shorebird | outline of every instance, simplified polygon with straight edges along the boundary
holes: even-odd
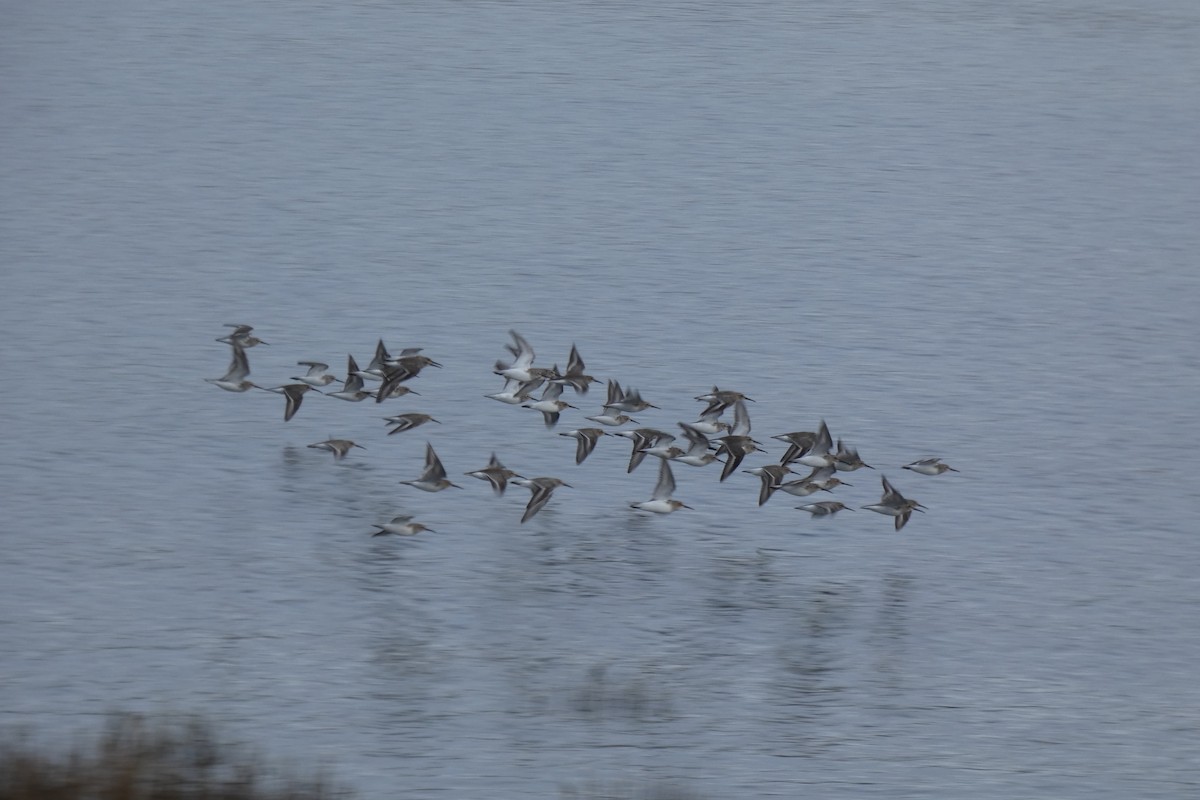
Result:
[[[348,359],[347,377],[342,389],[336,392],[330,392],[327,396],[336,398],[350,402],[358,402],[368,397],[372,396],[372,392],[364,390],[364,383],[362,374],[353,356],[349,354]]]
[[[550,477],[539,477],[530,479],[515,477],[511,480],[515,484],[527,487],[533,492],[521,519],[521,523],[525,522],[536,514],[545,506],[555,489],[561,486],[572,488],[569,484],[559,479]]]
[[[676,485],[668,460],[662,459],[660,467],[658,480],[653,492],[651,500],[630,504],[631,508],[658,514],[668,514],[680,508],[692,508],[680,501],[671,498],[671,494],[675,491]]]
[[[576,407],[560,399],[563,389],[559,384],[548,382],[539,401],[532,403],[526,403],[521,406],[537,410],[543,413],[546,427],[551,429],[557,424],[561,412],[567,408],[576,408]]]
[[[631,473],[645,458],[645,449],[653,447],[665,441],[669,442],[675,439],[673,435],[656,429],[648,428],[638,428],[636,429],[615,432],[611,435],[627,438],[632,441],[632,450],[627,473]]]
[[[719,414],[739,401],[746,401],[755,402],[740,392],[726,390],[722,392],[715,384],[711,392],[695,397],[696,400],[707,402],[708,405],[701,416],[712,414]]]
[[[560,436],[571,437],[577,440],[575,464],[580,464],[588,457],[595,447],[599,437],[609,434],[601,428],[583,428],[559,434]]]
[[[740,464],[747,454],[758,451],[762,446],[750,437],[751,426],[748,413],[743,400],[739,399],[733,402],[734,412],[734,421],[729,434],[717,439],[718,444],[717,455],[725,453],[727,457],[719,480],[723,482]]]
[[[834,466],[838,471],[847,472],[854,471],[862,468],[875,469],[870,465],[866,464],[859,455],[857,449],[844,446],[840,437],[837,441],[837,447],[834,457]]]
[[[949,471],[959,472],[959,470],[952,468],[948,464],[942,463],[940,458],[926,458],[911,463],[903,467],[904,468],[925,475],[937,475]]]
[[[227,324],[224,326],[236,329],[227,336],[216,339],[216,341],[232,345],[236,345],[247,349],[255,346],[259,344],[270,344],[260,339],[249,334],[253,330],[252,326],[240,324]]]
[[[789,433],[772,436],[772,438],[787,442],[790,445],[779,462],[785,464],[791,463],[808,452],[817,440],[817,433],[807,431],[798,431]]]
[[[731,426],[727,423],[719,421],[719,417],[722,412],[706,412],[701,414],[699,419],[693,423],[687,423],[688,426],[708,436],[716,435],[729,430]]]
[[[812,444],[806,452],[792,459],[797,462],[814,468],[835,466],[836,456],[833,452],[833,441],[826,423],[822,420]]]
[[[741,471],[760,477],[762,483],[757,504],[761,506],[767,502],[776,489],[783,481],[783,477],[792,470],[785,464],[769,464],[764,466],[748,469]]]
[[[805,497],[820,491],[830,491],[826,487],[817,482],[815,482],[805,479],[798,479],[775,485],[772,491],[781,491],[799,497]]]
[[[319,388],[328,385],[336,380],[335,376],[326,372],[329,368],[327,364],[321,362],[309,361],[298,361],[297,365],[310,367],[304,376],[292,376],[292,379],[309,385],[315,388]]]
[[[883,489],[882,499],[877,503],[860,507],[895,518],[895,530],[898,531],[902,529],[909,519],[913,510],[922,511],[926,508],[915,500],[907,499],[894,488],[885,476],[881,476]]]
[[[566,371],[560,375],[549,379],[553,382],[563,386],[571,386],[579,394],[586,394],[591,383],[599,381],[592,376],[585,374],[585,366],[575,344],[572,344]]]
[[[333,453],[335,462],[343,459],[351,449],[357,447],[364,450],[367,449],[351,440],[330,438],[324,441],[307,445],[307,448],[323,450]]]
[[[608,390],[607,399],[603,409],[605,413],[617,412],[626,413],[636,413],[651,408],[659,408],[643,400],[638,389],[622,389],[619,382],[610,379],[607,384]]]
[[[384,363],[390,367],[402,367],[415,375],[429,365],[440,369],[443,365],[427,356],[419,355],[424,348],[416,347],[404,348],[397,356],[392,357],[384,353]]]
[[[306,384],[290,384],[272,388],[258,387],[271,392],[284,395],[285,399],[285,405],[284,422],[289,421],[295,414],[301,405],[304,394],[310,391],[322,392]]]
[[[511,365],[501,361],[495,362],[494,373],[504,377],[526,383],[538,378],[544,379],[553,375],[553,371],[531,366],[536,354],[525,338],[513,329],[508,332],[515,343],[507,348],[516,356],[514,361]]]
[[[425,468],[420,478],[414,481],[399,481],[404,485],[408,485],[426,492],[437,492],[450,487],[463,488],[447,479],[445,470],[440,460],[431,445],[427,443],[425,462]]]
[[[394,535],[411,536],[424,531],[437,532],[420,523],[411,522],[412,515],[401,515],[395,517],[386,524],[376,524],[372,526],[378,529],[372,536]]]
[[[511,470],[504,467],[493,452],[487,466],[482,469],[465,473],[465,475],[488,481],[497,495],[503,495],[509,478],[521,478],[518,474]]]
[[[373,358],[366,369],[360,371],[355,364],[353,371],[347,375],[356,375],[363,380],[382,381],[387,364],[391,358],[382,339],[378,339],[376,349]]]
[[[252,382],[246,379],[250,371],[247,355],[241,345],[231,344],[232,358],[226,374],[220,378],[210,379],[204,379],[224,390],[237,393],[244,392],[251,388],[259,388]]]
[[[777,486],[776,488],[797,496],[803,497],[820,490],[830,491],[837,486],[842,485],[850,486],[851,485],[834,476],[836,471],[833,466],[812,468],[809,474],[801,478]]]
[[[379,398],[386,399],[397,398],[402,397],[410,393],[417,396],[421,396],[419,393],[402,384],[397,383],[389,387],[385,382],[375,393],[377,403],[383,401]]]
[[[712,446],[708,438],[702,433],[686,423],[678,423],[689,445],[686,451],[676,448],[680,453],[671,456],[671,460],[691,466],[701,467],[710,464],[717,459],[716,455],[710,451]]]
[[[441,423],[428,414],[412,412],[393,416],[385,418],[385,423],[397,426],[388,432],[388,436],[398,433],[410,430],[428,422]]]
[[[429,366],[439,367],[443,366],[429,357],[418,355],[421,348],[409,348],[401,352],[399,357],[386,361],[381,371],[382,384],[376,395],[376,403],[393,396],[401,396],[407,392],[398,391],[401,383],[417,376],[424,367]]]
[[[797,509],[807,511],[814,517],[822,517],[831,516],[843,510],[854,510],[837,501],[823,501],[808,504],[796,507]]]
[[[508,378],[502,391],[494,394],[484,395],[488,398],[512,405],[519,405],[527,402],[531,393],[543,384],[545,378],[538,378],[532,381],[523,382]]]
[[[638,421],[629,416],[622,414],[603,413],[599,415],[585,417],[586,419],[608,426],[620,426],[630,422],[638,424]]]

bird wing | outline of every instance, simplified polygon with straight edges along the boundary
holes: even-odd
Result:
[[[248,364],[248,360],[245,349],[236,344],[231,344],[232,356],[230,365],[226,375],[220,380],[230,382],[239,382],[245,379],[249,375],[250,371]]]
[[[670,499],[676,488],[676,483],[667,459],[660,459],[661,463],[658,480],[654,489],[652,496],[652,500],[658,500],[665,501]]]
[[[446,478],[446,471],[440,459],[432,447],[431,444],[427,443],[426,460],[426,468],[422,476],[421,480],[425,481],[432,480],[441,480]]]

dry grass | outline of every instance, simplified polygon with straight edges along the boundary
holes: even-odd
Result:
[[[330,786],[321,775],[301,779],[267,767],[258,757],[220,741],[209,723],[194,718],[150,721],[140,715],[124,714],[114,716],[94,742],[57,755],[34,751],[25,739],[10,739],[0,743],[0,800],[324,800],[349,797],[348,792]]]

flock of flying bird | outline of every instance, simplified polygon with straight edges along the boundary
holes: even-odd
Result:
[[[724,482],[749,454],[762,450],[762,444],[752,438],[747,402],[754,402],[742,393],[716,388],[694,398],[706,404],[695,422],[678,422],[682,442],[677,435],[649,427],[623,428],[630,423],[641,425],[629,415],[659,408],[644,400],[638,391],[607,380],[607,397],[599,414],[585,418],[603,427],[585,427],[558,434],[576,439],[575,464],[580,464],[591,454],[601,437],[611,435],[626,438],[633,444],[627,470],[631,474],[648,455],[660,459],[658,480],[649,500],[629,504],[632,509],[664,515],[691,506],[672,497],[676,487],[671,463],[703,468],[715,462],[723,464],[719,480]],[[309,390],[348,402],[381,401],[417,393],[405,384],[427,367],[442,366],[413,347],[392,355],[380,339],[371,363],[364,369],[349,355],[346,376],[339,391],[320,391],[338,380],[325,362],[298,361],[307,373],[291,378],[297,382],[274,387],[261,387],[248,380],[250,372],[246,351],[263,342],[249,325],[228,325],[234,332],[216,340],[231,347],[232,359],[225,376],[205,380],[231,393],[259,389],[284,395],[284,422],[294,417]],[[779,462],[743,470],[760,478],[759,506],[779,491],[802,498],[846,484],[838,475],[870,467],[854,448],[833,439],[824,420],[816,431],[799,431],[772,436],[789,446]],[[566,370],[534,366],[535,351],[517,331],[509,331],[513,341],[505,345],[512,359],[496,361],[493,372],[504,379],[502,390],[484,397],[541,412],[547,428],[555,428],[564,410],[578,408],[562,398],[566,387],[583,396],[597,379],[587,374],[577,348],[572,344]],[[547,504],[558,487],[571,485],[556,477],[526,478],[505,467],[493,453],[487,466],[464,474],[489,482],[497,495],[503,495],[509,482],[532,490],[521,521],[526,522]],[[883,494],[880,501],[860,507],[894,518],[895,531],[901,530],[914,512],[927,507],[903,495],[882,475]],[[449,480],[443,464],[430,443],[426,446],[424,472],[416,479],[399,482],[428,493],[461,487]],[[374,535],[412,535],[431,529],[405,514],[377,526]],[[412,412],[385,417],[391,436],[437,420],[431,415]],[[938,458],[925,458],[902,467],[918,474],[932,476],[955,470]],[[307,447],[328,451],[339,461],[360,444],[350,440],[330,438]],[[796,506],[816,517],[828,517],[849,509],[843,502],[827,500]],[[789,479],[797,466],[809,468],[806,475]],[[367,380],[379,384],[375,390],[366,390]],[[731,422],[721,419],[731,409]]]

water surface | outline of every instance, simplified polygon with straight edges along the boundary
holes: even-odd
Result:
[[[0,573],[0,723],[33,725],[50,739],[94,728],[111,709],[201,712],[296,764],[325,763],[368,797],[513,797],[684,792],[700,797],[1075,797],[1179,797],[1197,792],[1200,553],[1196,540],[1200,274],[1197,12],[1191,4],[779,3],[126,3],[3,4],[0,110],[0,330],[6,343]],[[509,327],[522,331],[549,365],[578,343],[591,373],[638,387],[657,406],[642,422],[671,429],[713,383],[749,393],[756,437],[828,424],[928,510],[900,533],[869,511],[812,521],[782,495],[757,509],[757,478],[677,467],[678,497],[697,509],[645,520],[626,507],[651,493],[654,464],[626,476],[627,443],[606,439],[583,466],[534,413],[485,400]],[[413,381],[422,396],[356,406],[312,396],[286,425],[278,396],[226,394],[201,381],[226,369],[221,324],[243,321],[271,344],[249,351],[255,380],[284,383],[299,359],[368,360],[376,339],[423,348],[445,365]],[[539,516],[519,526],[525,491],[495,499],[481,481],[432,496],[397,485],[417,475],[427,439],[454,475],[482,466],[493,449],[514,469],[571,481]],[[440,531],[410,540],[369,537],[371,525],[405,511]],[[387,438],[379,415],[409,410],[433,412],[443,423]],[[856,506],[878,499],[878,474],[862,469],[835,496]],[[335,434],[367,446],[340,464],[304,446]],[[923,478],[899,467],[922,455],[942,455],[963,473]],[[598,411],[597,390],[576,404]]]

